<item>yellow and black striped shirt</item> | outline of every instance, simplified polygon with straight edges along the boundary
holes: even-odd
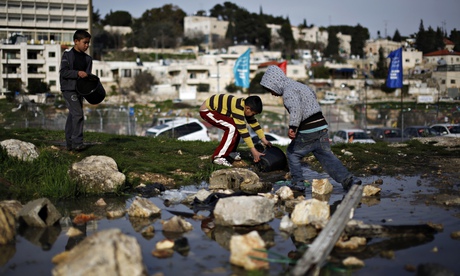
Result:
[[[233,118],[235,124],[239,133],[249,148],[253,148],[254,146],[248,130],[246,126],[246,121],[258,136],[261,139],[265,137],[264,133],[262,129],[255,116],[245,117],[244,113],[245,105],[245,98],[236,98],[235,96],[226,94],[219,94],[212,96],[206,100],[206,105],[209,110],[214,111],[226,116]]]

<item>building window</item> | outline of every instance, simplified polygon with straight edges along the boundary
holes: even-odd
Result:
[[[56,80],[50,80],[49,83],[50,86],[56,86]]]
[[[54,52],[49,52],[48,55],[49,58],[53,58],[56,57],[56,53]]]
[[[74,11],[74,5],[64,5],[63,8],[64,11]]]
[[[442,81],[441,79],[441,84],[445,84],[446,82],[447,81],[443,79]]]
[[[87,5],[77,5],[77,8],[76,6],[77,11],[87,11]]]
[[[451,84],[455,84],[456,83],[455,79],[451,79],[450,82]]]
[[[56,72],[56,66],[49,66],[49,72]]]
[[[129,78],[133,75],[132,74],[130,69],[122,69],[121,75],[123,76],[121,77],[125,77]]]

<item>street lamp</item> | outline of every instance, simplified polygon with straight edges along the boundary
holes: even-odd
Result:
[[[218,60],[220,61],[217,61],[217,94],[221,93],[220,92],[220,79],[219,64],[224,62],[222,60]]]

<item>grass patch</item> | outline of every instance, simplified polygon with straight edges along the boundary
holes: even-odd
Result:
[[[69,179],[67,172],[72,164],[92,155],[103,155],[113,158],[117,164],[119,170],[127,176],[125,188],[130,189],[140,183],[139,175],[146,173],[154,173],[173,178],[177,186],[197,184],[203,181],[208,181],[211,173],[224,167],[213,164],[209,158],[213,151],[218,146],[218,142],[182,141],[171,139],[121,135],[90,132],[85,133],[85,143],[91,144],[85,151],[77,153],[65,151],[64,131],[56,131],[28,128],[30,129],[3,129],[0,133],[0,141],[8,139],[16,139],[35,144],[39,149],[40,157],[32,162],[27,162],[8,157],[5,151],[1,150],[0,161],[0,198],[30,199],[42,197],[57,198],[74,198],[82,195],[78,193],[78,186]],[[364,176],[374,174],[386,175],[390,176],[401,174],[407,175],[435,171],[439,168],[432,162],[433,158],[458,158],[458,150],[448,150],[444,147],[421,143],[415,140],[411,140],[402,147],[394,147],[389,144],[381,142],[374,144],[341,144],[332,146],[332,150],[349,170],[355,174]],[[249,149],[244,145],[240,145],[239,150],[243,158],[248,164],[252,164]],[[314,170],[323,171],[316,158],[307,158],[307,162]],[[285,152],[287,147],[279,147]],[[344,154],[351,151],[352,155]]]
[[[204,180],[207,181],[212,172],[223,167],[212,164],[207,156],[210,156],[219,143],[215,142],[183,141],[172,139],[163,139],[148,137],[128,136],[100,133],[85,133],[85,142],[90,145],[85,151],[77,153],[65,151],[64,132],[39,129],[4,129],[0,134],[0,141],[8,139],[16,139],[35,144],[39,149],[40,154],[39,158],[31,162],[22,161],[7,156],[6,151],[2,151],[0,169],[1,177],[5,183],[11,183],[11,186],[1,192],[4,198],[25,198],[29,199],[41,197],[60,198],[79,197],[78,188],[70,180],[66,173],[72,164],[92,155],[101,155],[108,156],[114,159],[118,166],[119,170],[127,176],[127,188],[139,184],[139,179],[129,179],[129,173],[134,172],[139,174],[146,173],[157,173],[173,178],[178,186],[182,185],[198,183]],[[0,184],[0,189],[5,189],[5,185]],[[185,174],[178,174],[176,170],[179,170]]]
[[[43,197],[61,199],[74,197],[78,194],[77,190],[77,186],[75,182],[71,181],[67,173],[72,160],[65,155],[60,155],[46,149],[42,149],[38,158],[32,161],[23,161],[16,158],[8,157],[6,151],[2,148],[0,155],[0,171],[2,178],[12,184],[2,194],[8,198],[13,198],[21,200],[28,200],[32,198]]]

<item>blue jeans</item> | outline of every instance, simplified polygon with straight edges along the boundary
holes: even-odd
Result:
[[[298,133],[296,137],[291,142],[287,149],[287,157],[293,184],[299,185],[303,185],[304,178],[302,174],[301,160],[305,156],[310,153],[314,155],[320,163],[325,171],[337,182],[342,184],[348,181],[353,176],[336,156],[335,156],[331,150],[327,128],[313,133]]]

